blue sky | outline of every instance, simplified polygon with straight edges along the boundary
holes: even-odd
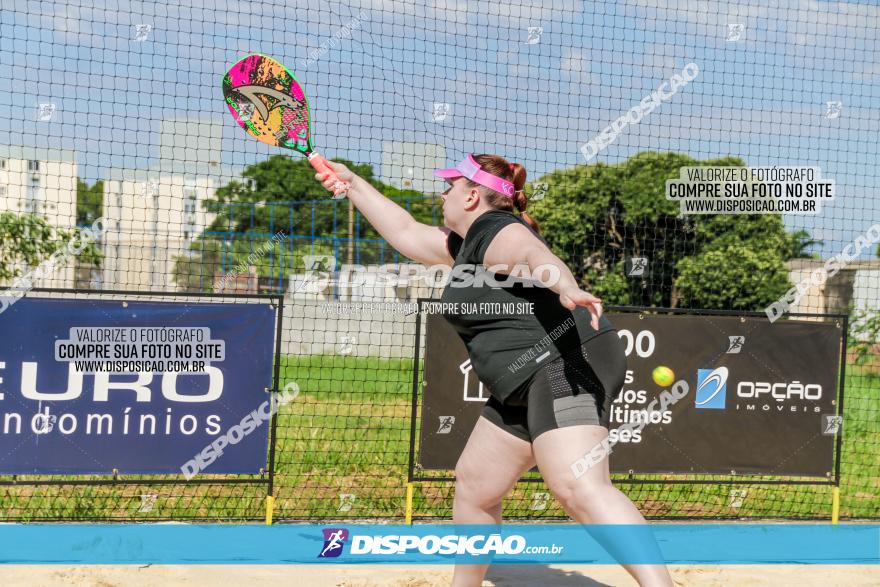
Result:
[[[380,165],[383,141],[400,140],[444,144],[451,164],[466,152],[495,152],[526,165],[531,177],[585,162],[578,148],[689,62],[698,64],[701,75],[637,124],[629,126],[596,160],[616,163],[642,150],[679,151],[701,159],[735,154],[754,166],[817,166],[837,183],[837,199],[816,216],[787,216],[786,223],[826,240],[822,254],[834,254],[880,218],[877,190],[880,119],[880,64],[877,60],[880,8],[874,3],[779,2],[775,5],[649,0],[607,3],[550,0],[521,4],[490,1],[316,3],[303,0],[148,2],[70,0],[66,2],[5,0],[0,19],[0,142],[76,149],[81,175],[91,180],[107,176],[110,169],[158,166],[161,119],[208,117],[222,126],[222,140],[183,152],[196,163],[219,155],[224,166],[241,167],[278,151],[246,137],[230,119],[220,94],[220,81],[227,68],[245,53],[261,52],[276,56],[297,74],[311,97],[317,146],[324,154]],[[37,103],[54,102],[58,109],[51,122],[36,122]],[[442,123],[432,120],[434,102],[450,103],[451,113]],[[843,102],[839,118],[825,118],[827,101]],[[744,24],[740,41],[727,41],[729,23]],[[138,23],[153,26],[146,41],[133,41]],[[528,27],[544,27],[538,43],[527,44]],[[336,36],[335,46],[320,50]]]

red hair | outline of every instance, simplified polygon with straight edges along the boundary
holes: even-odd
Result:
[[[527,198],[523,189],[526,182],[526,169],[518,163],[511,163],[501,156],[486,154],[480,154],[473,156],[484,171],[509,181],[514,184],[514,194],[512,198],[468,180],[468,187],[482,187],[486,193],[486,200],[491,208],[505,210],[513,212],[515,208],[520,214],[523,220],[538,233],[539,227],[536,221],[525,212],[527,205]]]

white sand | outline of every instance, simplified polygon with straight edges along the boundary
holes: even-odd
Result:
[[[206,566],[198,565],[104,566],[14,565],[0,566],[0,586],[130,587],[216,586],[231,587],[259,586],[348,587],[387,586],[406,587],[449,586],[453,567],[449,565],[250,565]],[[788,586],[799,587],[840,586],[855,587],[880,586],[880,567],[863,565],[754,565],[702,566],[671,566],[675,584],[682,586]],[[621,567],[589,565],[498,565],[490,569],[483,587],[496,586],[636,586]]]

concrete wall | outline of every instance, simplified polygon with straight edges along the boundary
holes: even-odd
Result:
[[[387,283],[380,283],[374,267],[359,279],[356,287],[346,287],[345,281],[334,283],[328,274],[316,276],[297,275],[291,278],[291,287],[285,301],[282,346],[282,354],[329,354],[411,359],[415,340],[416,314],[404,314],[414,309],[417,298],[437,298],[441,292],[425,287],[424,267],[411,265],[386,266],[405,275],[408,269],[416,274]],[[845,313],[850,302],[859,310],[880,310],[880,261],[864,261],[851,264],[822,286],[811,288],[791,311],[806,313]],[[794,283],[808,277],[813,269],[822,265],[822,261],[805,259],[790,262],[790,280]],[[370,303],[391,305],[366,311]],[[420,347],[422,357],[424,348],[424,327]],[[340,273],[346,274],[346,265]],[[347,309],[360,311],[342,312]]]
[[[398,141],[383,142],[380,177],[383,182],[403,190],[409,189],[414,190],[427,194],[438,193],[444,190],[445,182],[433,175],[433,171],[438,168],[452,167],[454,163],[446,161],[446,150],[442,145],[434,144]]]
[[[339,272],[343,277],[334,281],[330,274],[293,275],[285,302],[282,347],[282,354],[330,354],[392,358],[412,358],[415,339],[416,301],[419,297],[430,298],[440,294],[424,285],[424,281],[412,275],[388,280],[379,279],[379,267],[369,267],[355,278],[351,278],[350,266],[342,265]],[[386,272],[406,273],[407,268],[413,273],[424,274],[423,266],[412,264],[385,265]]]
[[[325,301],[285,300],[282,339],[282,354],[291,355],[330,354],[344,356],[368,356],[386,358],[413,358],[417,314],[392,313],[386,310],[362,311],[345,314],[338,312],[334,303]],[[423,327],[421,346],[423,351],[424,341],[424,331]],[[400,310],[407,308],[403,303],[399,303]]]
[[[812,313],[848,313],[850,305],[857,311],[880,311],[880,260],[868,260],[851,262],[820,286],[811,285],[807,293],[792,307],[791,312]],[[790,280],[793,284],[810,279],[810,274],[813,270],[824,266],[825,260],[803,259],[795,259],[788,263]]]

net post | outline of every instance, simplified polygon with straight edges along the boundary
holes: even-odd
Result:
[[[831,522],[833,525],[837,525],[839,521],[840,497],[840,490],[839,486],[835,485],[832,489],[832,505]]]
[[[265,512],[265,525],[272,525],[273,521],[273,513],[275,498],[271,495],[266,495]]]
[[[408,482],[406,489],[405,519],[405,523],[408,525],[412,525],[412,509],[414,486],[412,482]]]

